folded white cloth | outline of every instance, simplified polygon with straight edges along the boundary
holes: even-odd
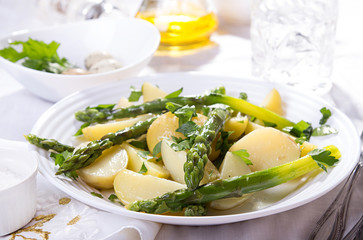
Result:
[[[25,226],[21,229],[7,236],[0,237],[0,240],[44,239],[51,240],[71,240],[75,239],[80,240],[84,239],[91,240],[115,240],[132,239],[153,240],[161,227],[162,224],[134,219],[106,212],[96,209],[74,199],[56,188],[52,185],[38,172],[37,183],[37,210],[33,219]],[[19,142],[19,151],[27,151],[25,143]]]

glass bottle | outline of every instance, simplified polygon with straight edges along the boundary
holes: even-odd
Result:
[[[216,30],[218,23],[212,4],[209,0],[143,0],[136,17],[146,20],[154,24],[159,29],[161,36],[161,40],[159,50],[179,50],[192,49],[207,45],[211,34]]]

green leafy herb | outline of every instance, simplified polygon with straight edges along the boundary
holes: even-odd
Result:
[[[263,121],[265,127],[273,127],[273,128],[277,127],[277,124],[271,122],[265,121]]]
[[[181,133],[186,137],[191,137],[197,134],[199,130],[199,126],[194,122],[193,121],[189,121],[181,125],[177,130],[176,128],[176,132],[180,132]]]
[[[74,67],[74,65],[70,64],[66,58],[60,58],[57,53],[60,44],[54,41],[47,44],[45,42],[36,40],[29,38],[26,42],[16,41],[9,45],[22,45],[22,51],[18,52],[17,50],[10,46],[1,50],[0,51],[0,56],[12,62],[16,62],[23,59],[22,65],[29,68],[37,70],[42,71],[59,74],[69,68]]]
[[[124,205],[118,198],[115,194],[111,194],[108,198],[108,200],[112,201],[110,202],[115,202],[120,204],[120,205],[124,206]]]
[[[72,156],[72,152],[66,151],[64,151],[60,153],[51,152],[50,157],[55,161],[55,165],[61,166],[66,159],[71,156]]]
[[[130,87],[131,91],[130,95],[128,99],[131,102],[135,102],[139,101],[139,100],[142,95],[142,91],[137,91],[134,86],[132,86]]]
[[[100,193],[92,192],[91,191],[91,195],[95,196],[96,197],[103,198],[103,197]]]
[[[165,106],[166,109],[173,113],[178,109],[182,107],[183,106],[175,103],[169,102],[167,102]]]
[[[333,166],[336,162],[340,161],[333,156],[330,156],[331,152],[329,150],[321,149],[315,149],[308,153],[317,163],[324,171],[327,171],[326,167],[323,165]]]
[[[180,88],[180,89],[175,91],[171,93],[164,97],[167,98],[173,98],[177,97],[182,93],[183,89],[184,88]]]
[[[207,106],[204,106],[202,109],[202,113],[204,116],[208,116],[209,113],[211,109]]]
[[[84,123],[83,123],[74,135],[75,136],[79,136],[83,134],[83,129],[91,125],[89,124],[91,123],[86,122]]]
[[[322,125],[318,127],[313,129],[312,136],[324,136],[332,134],[337,134],[338,132],[338,130],[334,128],[329,125]]]
[[[241,159],[248,165],[253,165],[249,158],[250,155],[249,154],[247,151],[248,150],[243,149],[239,149],[241,150],[234,151],[231,153],[237,156]]]
[[[176,110],[174,113],[179,119],[179,126],[181,126],[185,123],[191,120],[193,116],[194,117],[197,116],[196,111],[196,110],[195,106],[191,106],[187,105]]]
[[[291,134],[296,137],[301,138],[305,138],[305,139],[307,142],[310,138],[312,134],[313,129],[310,123],[309,123],[302,120],[301,121],[297,123],[291,127],[286,127],[282,130]]]
[[[137,148],[147,150],[147,145],[146,140],[142,141],[138,141],[134,140],[132,141],[130,141],[129,144]]]
[[[162,141],[160,141],[154,146],[153,151],[153,156],[156,157],[160,152],[161,154],[161,145]]]
[[[138,173],[142,174],[147,173],[148,169],[146,168],[145,163],[143,163],[141,168],[139,172]]]
[[[324,107],[320,109],[321,114],[322,112],[322,117],[319,122],[319,124],[323,125],[323,123],[324,125],[331,116],[331,111],[325,107]]]
[[[143,158],[147,160],[150,160],[155,158],[151,156],[149,151],[137,151],[137,155],[138,155]]]
[[[191,148],[192,144],[191,140],[187,138],[185,139],[179,138],[175,138],[177,137],[172,136],[173,141],[175,141],[169,146],[171,146],[173,150],[177,151],[181,151],[186,150]]]

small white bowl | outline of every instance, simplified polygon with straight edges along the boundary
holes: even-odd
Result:
[[[27,224],[33,217],[36,211],[36,177],[38,166],[37,160],[27,152],[26,145],[22,143],[0,139],[0,236],[8,234],[17,230]]]
[[[58,56],[67,58],[69,62],[75,64],[79,67],[84,68],[84,60],[91,52],[100,51],[105,51],[109,53],[124,66],[119,69],[102,73],[83,75],[66,75],[49,73],[27,68],[18,63],[13,63],[1,57],[0,58],[0,65],[5,69],[18,81],[33,93],[45,99],[52,101],[57,101],[73,92],[105,83],[117,81],[137,74],[146,66],[157,49],[160,41],[160,32],[150,23],[141,19],[127,18],[119,18],[117,19],[99,19],[73,23],[61,25],[49,28],[30,31],[21,31],[13,33],[10,36],[0,39],[0,49],[4,48],[9,46],[9,42],[18,41],[27,41],[29,37],[36,40],[40,40],[49,43],[53,40],[61,44],[58,50]]]

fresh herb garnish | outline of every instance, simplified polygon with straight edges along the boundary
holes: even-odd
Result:
[[[190,149],[192,146],[192,142],[187,138],[188,139],[177,138],[173,136],[172,135],[172,139],[175,141],[169,146],[171,146],[173,150],[177,151],[181,151]]]
[[[96,197],[103,198],[103,197],[100,193],[92,192],[91,191],[91,195],[95,196]]]
[[[176,110],[174,113],[179,119],[179,126],[181,126],[185,123],[189,121],[191,121],[192,117],[197,117],[196,110],[195,106],[191,106],[187,105]]]
[[[331,111],[325,107],[324,107],[320,109],[321,114],[322,112],[322,117],[319,122],[319,124],[323,125],[323,123],[324,125],[331,116]]]
[[[273,128],[277,127],[277,124],[271,122],[265,121],[263,121],[265,127],[273,127]]]
[[[308,155],[309,155],[313,158],[322,169],[327,172],[327,170],[325,166],[323,165],[325,164],[329,166],[333,166],[337,161],[340,161],[333,156],[330,156],[331,152],[329,150],[321,149],[315,149],[308,153]]]
[[[108,198],[108,200],[110,200],[112,202],[118,203],[123,206],[125,206],[118,198],[115,194],[111,194]]]
[[[200,127],[194,122],[193,121],[189,121],[181,125],[177,130],[176,128],[176,132],[180,132],[181,133],[186,137],[191,137],[197,134],[199,130]]]
[[[241,159],[248,165],[253,165],[250,159],[249,158],[250,155],[249,154],[247,151],[248,150],[243,149],[239,149],[241,150],[234,151],[231,153],[237,156]]]
[[[51,152],[50,157],[55,161],[55,165],[61,166],[66,159],[71,156],[72,156],[72,152],[66,151],[59,153]]]
[[[171,93],[164,97],[167,99],[169,98],[173,98],[177,97],[182,93],[183,89],[184,88],[180,88],[180,89],[175,91]]]
[[[313,129],[312,136],[324,136],[333,134],[337,134],[338,132],[338,130],[334,128],[329,125],[322,125],[318,127]]]
[[[137,148],[147,150],[147,145],[146,140],[142,141],[138,141],[134,140],[132,141],[130,141],[129,144]]]
[[[16,41],[9,44],[12,45],[22,45],[22,51],[18,52],[17,50],[10,46],[1,50],[0,51],[0,56],[12,62],[16,62],[23,59],[22,65],[29,68],[37,70],[42,71],[59,74],[69,68],[74,67],[74,65],[70,64],[66,58],[60,58],[57,52],[60,44],[54,41],[48,44],[42,41],[40,41],[29,38],[26,42]]]
[[[146,168],[145,163],[143,163],[141,168],[139,172],[138,173],[142,174],[147,173],[148,169]]]
[[[139,101],[139,100],[142,95],[142,91],[140,91],[136,90],[134,86],[132,86],[130,87],[131,91],[130,96],[129,95],[128,101],[132,102],[136,102]]]
[[[310,123],[309,123],[302,120],[301,121],[295,124],[294,126],[290,127],[286,127],[282,130],[286,132],[287,132],[296,137],[303,139],[305,139],[305,141],[308,141],[312,135],[313,129]]]
[[[166,109],[173,113],[178,109],[182,107],[183,106],[175,103],[169,102],[167,102],[165,106]]]
[[[161,145],[162,141],[160,141],[154,146],[153,151],[153,157],[157,157],[160,153],[160,156],[160,157],[156,159],[156,161],[160,161],[161,160],[161,156],[160,152],[161,154]]]
[[[150,160],[155,158],[151,156],[149,151],[137,151],[137,155],[147,160]]]

